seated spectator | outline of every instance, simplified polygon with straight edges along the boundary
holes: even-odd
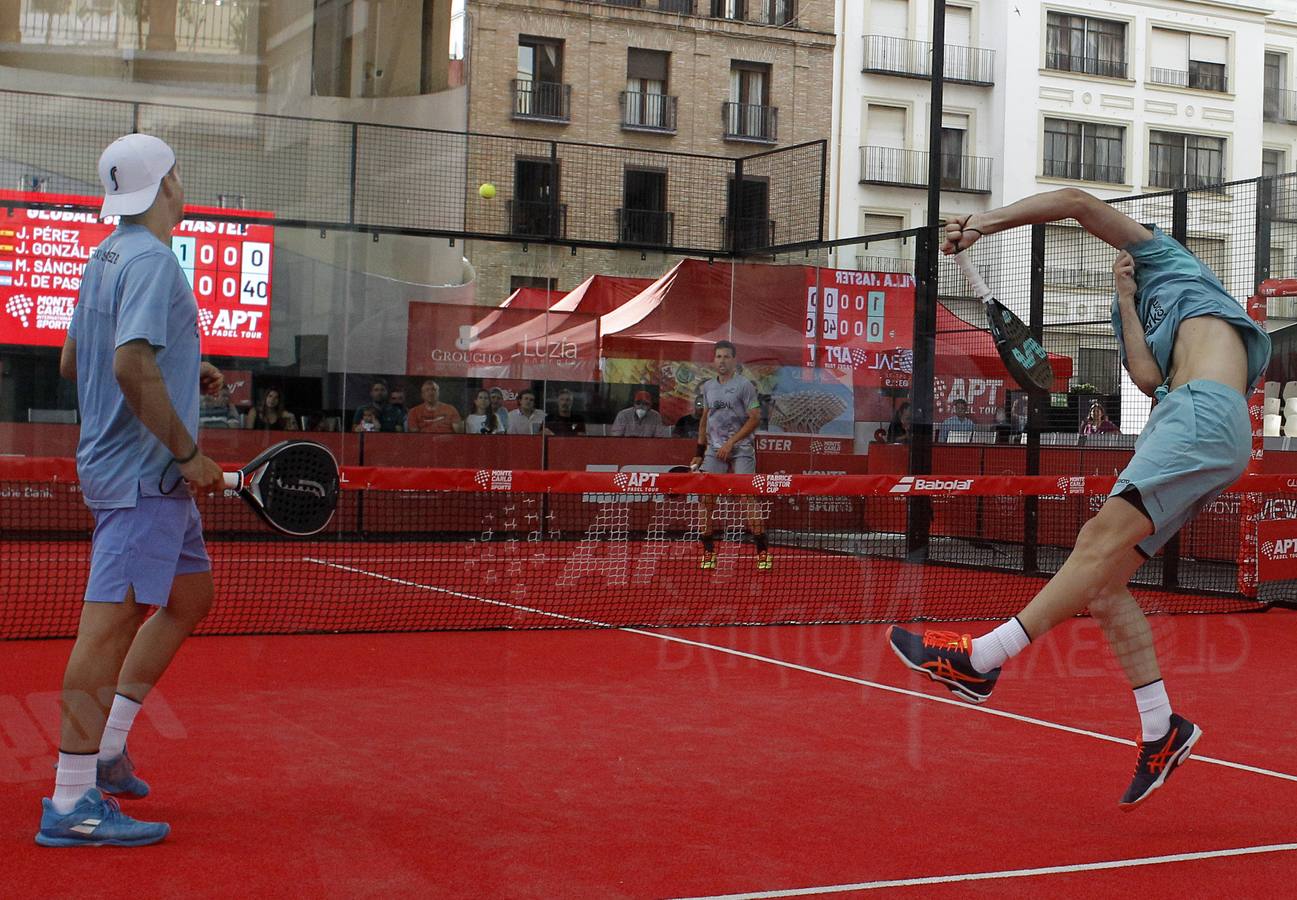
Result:
[[[941,423],[941,440],[948,441],[951,434],[958,432],[973,432],[976,428],[976,424],[973,418],[968,415],[968,404],[963,398],[957,398],[952,401],[953,414]]]
[[[686,415],[679,418],[674,425],[672,433],[674,437],[697,438],[699,426],[704,405],[703,395],[699,394],[694,397],[694,405],[692,414]]]
[[[657,437],[663,425],[660,413],[652,408],[652,395],[647,391],[641,390],[635,393],[632,406],[618,412],[612,425],[611,436],[640,437]]]
[[[485,389],[480,389],[475,396],[473,411],[468,414],[464,422],[464,431],[468,434],[494,434],[503,433],[507,430],[502,424],[500,419],[492,408],[490,393]]]
[[[439,401],[439,386],[436,381],[430,379],[424,381],[421,387],[422,402],[408,413],[406,419],[406,430],[410,432],[433,433],[462,433],[464,429],[463,421],[458,411],[452,405]]]
[[[282,396],[278,388],[269,388],[262,393],[261,402],[247,413],[246,427],[250,429],[277,430],[297,430],[297,423],[293,414],[283,408]]]
[[[366,406],[372,406],[376,411],[381,431],[388,432],[398,432],[404,430],[405,417],[402,409],[391,406],[389,402],[388,387],[385,381],[376,378],[371,384],[369,404],[363,405],[356,410],[353,420],[353,431],[374,430],[355,428],[361,423]]]
[[[405,392],[403,388],[392,388],[390,394],[389,405],[399,412],[402,432],[408,430],[407,419],[408,421],[408,410],[405,400]]]
[[[513,435],[529,435],[540,434],[545,425],[545,413],[536,408],[536,399],[534,391],[527,389],[520,392],[518,396],[518,408],[509,412],[507,418],[508,424],[507,433]]]
[[[996,412],[994,428],[995,436],[996,443],[1009,443],[1013,433],[1013,428],[1010,415],[1004,408],[999,408]]]
[[[574,398],[573,392],[567,389],[561,389],[557,396],[555,414],[546,418],[546,433],[555,436],[569,436],[584,435],[586,431],[586,425],[584,417],[577,413],[573,412]]]
[[[373,405],[366,405],[357,410],[358,419],[353,428],[353,432],[380,432],[382,428],[379,409]]]
[[[504,406],[505,398],[503,390],[498,387],[494,387],[489,390],[491,412],[496,418],[500,424],[500,431],[507,432],[508,424],[508,416],[509,410]]]
[[[237,429],[241,427],[242,419],[236,407],[231,403],[229,388],[223,385],[215,395],[203,394],[200,399],[200,410],[199,423],[201,428],[224,428]]]
[[[905,401],[896,409],[886,432],[886,442],[896,444],[907,444],[911,443],[912,413],[910,402]]]
[[[1118,427],[1107,417],[1105,409],[1099,400],[1094,400],[1091,404],[1088,416],[1082,424],[1079,433],[1083,435],[1112,434],[1120,433]]]

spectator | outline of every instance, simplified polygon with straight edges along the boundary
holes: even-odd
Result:
[[[994,429],[996,443],[1009,443],[1012,435],[1014,433],[1010,415],[1003,407],[996,409]]]
[[[546,419],[546,433],[555,436],[571,436],[584,435],[586,431],[586,425],[584,417],[577,413],[573,412],[574,396],[571,390],[565,388],[559,391],[556,401],[556,413]]]
[[[362,429],[354,427],[361,424],[366,406],[371,406],[375,409],[380,426],[380,430],[386,432],[398,432],[403,430],[405,421],[403,410],[391,405],[388,398],[388,387],[385,381],[377,379],[371,383],[370,392],[370,403],[362,406],[356,410],[353,420],[353,431],[363,430],[367,431],[375,429]]]
[[[402,432],[408,430],[408,410],[405,399],[405,392],[403,388],[392,388],[390,394],[389,405],[399,412]]]
[[[1027,429],[1028,409],[1026,395],[1019,394],[1013,401],[1012,408],[1012,423],[1015,433],[1024,433]]]
[[[507,419],[508,423],[507,433],[513,435],[532,435],[541,433],[545,425],[545,413],[536,408],[536,397],[534,391],[527,388],[518,394],[518,408],[509,412]]]
[[[247,413],[246,427],[250,429],[277,430],[297,430],[297,423],[293,414],[283,408],[282,396],[278,388],[269,388],[262,393],[261,402]]]
[[[896,444],[907,444],[911,443],[912,419],[912,413],[910,401],[905,401],[895,411],[887,429],[886,442]]]
[[[953,414],[941,423],[941,439],[949,442],[951,434],[958,432],[973,432],[976,428],[976,424],[973,418],[968,415],[968,404],[963,398],[957,398],[952,401]]]
[[[371,405],[364,405],[357,410],[358,419],[352,430],[356,432],[378,432],[382,430],[381,415],[378,407]]]
[[[464,429],[463,421],[458,411],[451,405],[440,401],[439,386],[436,381],[429,379],[423,382],[421,386],[422,403],[410,410],[406,417],[406,430],[410,432],[433,433],[462,433]]]
[[[647,390],[641,390],[635,393],[632,406],[622,410],[615,417],[611,430],[612,436],[638,437],[657,437],[663,425],[660,413],[652,408],[652,396]]]
[[[691,438],[697,438],[700,420],[704,405],[702,394],[697,394],[694,399],[693,413],[678,418],[674,425],[672,433],[674,437]]]
[[[489,390],[491,412],[495,416],[499,423],[499,430],[503,432],[507,431],[508,421],[507,417],[509,412],[504,405],[505,401],[504,391],[498,387],[494,387]]]
[[[1107,417],[1105,409],[1099,400],[1094,400],[1091,404],[1088,416],[1081,425],[1080,435],[1116,434],[1120,433],[1118,427]]]
[[[764,432],[769,431],[770,418],[773,408],[773,395],[766,393],[762,394],[758,394],[758,398],[760,413],[760,417],[758,426],[758,430]]]
[[[199,420],[200,428],[224,428],[237,429],[241,427],[241,417],[236,407],[231,403],[229,389],[224,384],[216,394],[203,394],[200,399]]]
[[[490,393],[485,389],[479,389],[475,397],[473,411],[469,413],[465,420],[464,431],[468,434],[487,434],[504,433],[505,429],[492,407]]]

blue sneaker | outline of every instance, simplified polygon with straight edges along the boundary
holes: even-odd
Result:
[[[1204,733],[1201,728],[1178,714],[1172,714],[1167,734],[1157,741],[1138,741],[1139,753],[1131,784],[1119,802],[1119,807],[1124,811],[1130,811],[1142,803],[1169,778],[1173,771],[1190,757],[1193,748]]]
[[[105,761],[100,759],[97,764],[97,787],[102,793],[128,799],[139,799],[147,796],[150,791],[148,784],[135,775],[135,767],[124,748],[122,754],[114,759]]]
[[[42,798],[42,813],[40,829],[35,839],[37,844],[48,847],[98,846],[141,846],[161,842],[169,833],[169,824],[137,821],[122,813],[117,800],[103,796],[98,789],[92,788],[83,795],[73,810],[65,814],[56,812],[49,798]]]
[[[970,635],[947,631],[926,631],[922,636],[893,625],[888,631],[889,643],[897,657],[911,670],[945,686],[959,698],[975,703],[982,703],[990,697],[1001,670],[997,668],[989,672],[979,672],[971,665],[971,640]]]

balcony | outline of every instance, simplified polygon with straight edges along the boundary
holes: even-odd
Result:
[[[1289,124],[1297,124],[1297,91],[1268,87],[1264,89],[1263,102],[1263,113],[1264,121]]]
[[[657,8],[661,11],[689,15],[695,14],[695,0],[657,0]]]
[[[929,152],[906,150],[883,147],[861,147],[861,183],[926,188],[928,184]],[[991,189],[992,158],[941,154],[941,189],[954,192],[989,193]]]
[[[632,209],[619,208],[615,211],[618,223],[619,242],[626,244],[653,246],[671,246],[673,242],[674,213],[662,210]]]
[[[723,250],[728,251],[750,250],[763,248],[773,245],[776,225],[775,221],[763,218],[746,216],[734,217],[725,216],[720,219],[723,238]]]
[[[1194,173],[1170,172],[1151,169],[1148,176],[1150,187],[1178,190],[1182,189],[1207,191],[1223,193],[1223,174],[1206,175]]]
[[[113,0],[67,0],[57,3],[22,0],[18,19],[21,43],[61,47],[105,48],[114,50],[179,51],[196,55],[256,54],[258,10],[262,4],[256,0],[226,0],[222,3],[212,3],[205,0],[174,0],[170,3],[156,4],[152,15],[141,18],[133,12],[134,5]]]
[[[524,201],[515,199],[506,202],[507,214],[509,218],[510,234],[515,236],[553,239],[566,237],[566,204],[556,204],[546,201]]]
[[[1150,69],[1149,83],[1196,89],[1200,90],[1223,93],[1227,91],[1227,78],[1223,71],[1215,69],[1191,69],[1187,71],[1154,67]]]
[[[912,259],[870,255],[858,255],[855,257],[856,269],[861,271],[885,273],[899,273],[914,274],[914,263]]]
[[[1045,69],[1114,78],[1127,78],[1127,61],[1123,58],[1116,59],[1094,56],[1076,55],[1058,52],[1046,52]]]
[[[565,124],[570,121],[570,105],[571,85],[565,84],[513,79],[511,83],[513,99],[513,108],[512,119]]]
[[[865,35],[863,73],[894,75],[922,79],[930,79],[932,43],[881,35]],[[949,82],[989,86],[993,84],[994,50],[945,44],[945,80]]]
[[[677,97],[662,94],[626,91],[620,93],[621,125],[623,130],[673,134],[677,132]]]
[[[1104,291],[1111,291],[1113,286],[1113,276],[1111,270],[1044,266],[1044,283],[1052,286],[1076,288],[1087,290]]]
[[[723,107],[724,140],[776,143],[777,138],[777,108],[758,104],[748,104],[733,102],[724,102]]]
[[[1042,176],[1103,183],[1121,184],[1125,182],[1125,173],[1124,166],[1109,166],[1050,159],[1043,160]]]

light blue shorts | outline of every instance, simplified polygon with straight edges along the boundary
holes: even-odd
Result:
[[[755,455],[750,451],[746,452],[738,451],[730,454],[727,460],[720,460],[715,454],[714,449],[708,448],[700,467],[700,471],[713,474],[756,474],[756,464]]]
[[[1135,443],[1135,455],[1121,473],[1110,495],[1115,497],[1132,488],[1137,489],[1144,510],[1154,524],[1154,533],[1138,545],[1140,552],[1151,557],[1204,505],[1208,503],[1243,475],[1251,455],[1252,429],[1247,404],[1242,394],[1223,384],[1208,380],[1195,380],[1178,387],[1153,409],[1150,419]]]
[[[211,566],[203,538],[200,516],[192,496],[178,497],[138,497],[136,507],[93,510],[95,521],[90,572],[84,599],[88,602],[124,602],[128,589],[134,587],[136,602],[161,607],[166,606],[174,579],[180,575],[209,571]]]

